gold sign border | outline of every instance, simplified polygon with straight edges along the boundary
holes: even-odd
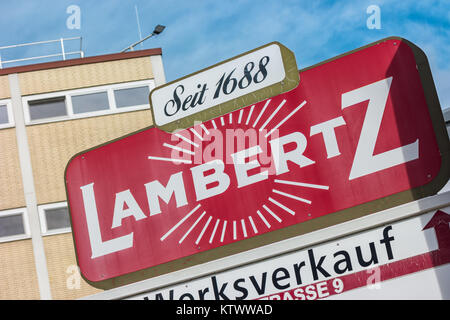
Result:
[[[241,108],[258,102],[280,94],[291,90],[297,87],[300,81],[298,69],[294,53],[278,42],[272,42],[216,64],[160,86],[152,90],[149,95],[149,101],[151,108],[152,117],[156,127],[164,131],[171,133],[194,126],[195,123],[207,121]],[[259,50],[275,44],[280,48],[285,73],[285,77],[282,81],[244,95],[224,103],[213,106],[207,109],[161,126],[157,125],[155,120],[154,107],[152,103],[152,95],[158,90],[176,83],[208,70]]]
[[[93,282],[87,279],[81,274],[84,280],[94,287],[107,290],[183,269],[242,252],[321,229],[361,217],[435,194],[446,184],[450,176],[450,168],[449,164],[450,156],[450,144],[442,112],[426,55],[421,49],[408,40],[398,37],[389,37],[345,53],[301,70],[300,73],[353,53],[389,40],[398,40],[407,44],[413,51],[433,126],[441,156],[441,167],[437,176],[427,184],[419,187],[379,199],[290,226],[202,252],[144,269],[101,281]],[[153,127],[150,126],[137,131],[81,152],[72,157],[68,164],[76,157],[87,152]],[[72,216],[69,204],[69,213],[72,220]],[[67,202],[69,202],[66,185]],[[73,237],[75,249],[76,244]]]

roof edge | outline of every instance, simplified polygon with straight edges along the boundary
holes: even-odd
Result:
[[[12,67],[0,69],[0,75],[5,75],[14,73],[18,73],[34,71],[51,69],[70,66],[82,65],[86,64],[104,62],[134,58],[157,55],[162,55],[162,48],[154,48],[152,49],[138,50],[134,51],[109,54],[72,59],[67,60],[63,60],[34,64],[19,66]]]

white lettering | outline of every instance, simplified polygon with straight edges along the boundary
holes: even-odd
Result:
[[[91,258],[95,258],[126,249],[133,246],[133,232],[123,236],[106,241],[102,241],[97,209],[93,187],[94,183],[92,183],[81,187],[84,206],[88,231],[92,252]]]
[[[264,180],[268,178],[268,172],[269,171],[265,170],[253,175],[248,176],[248,171],[255,168],[260,167],[260,163],[255,159],[245,163],[245,159],[256,155],[262,152],[262,148],[258,145],[251,148],[242,150],[238,152],[231,154],[231,156],[233,159],[236,176],[239,188]]]
[[[223,193],[228,187],[230,183],[230,179],[228,175],[224,171],[224,165],[223,161],[219,160],[214,160],[204,164],[191,168],[192,176],[197,197],[197,201],[201,200]],[[218,182],[218,185],[213,187],[207,188],[207,184]],[[214,173],[204,176],[204,173],[210,170],[214,170]]]
[[[130,216],[134,216],[135,220],[140,220],[146,218],[146,217],[131,193],[129,189],[115,194],[116,195],[113,218],[112,228],[118,227],[122,225],[122,219]],[[128,206],[124,209],[124,205]]]
[[[150,211],[150,216],[155,215],[161,213],[159,198],[168,203],[174,193],[176,202],[177,208],[187,204],[187,200],[183,181],[182,172],[179,172],[172,175],[169,180],[166,187],[162,186],[160,182],[156,180],[149,183],[145,184]]]
[[[335,128],[346,124],[342,116],[323,122],[313,126],[311,126],[310,131],[310,137],[317,134],[322,133],[323,138],[327,154],[327,159],[338,156],[341,154],[338,146],[335,132]]]
[[[346,108],[369,99],[369,103],[367,109],[358,143],[349,177],[349,181],[373,173],[419,158],[418,149],[419,140],[407,145],[375,155],[373,154],[384,112],[392,80],[392,77],[390,77],[342,94],[342,109]]]
[[[289,171],[287,161],[291,161],[295,163],[301,167],[303,167],[316,163],[302,154],[306,151],[307,142],[306,137],[300,132],[294,132],[279,138],[270,141],[271,149],[272,154],[276,169],[277,175],[288,172]],[[289,152],[284,152],[284,146],[290,143],[296,143],[296,148]]]

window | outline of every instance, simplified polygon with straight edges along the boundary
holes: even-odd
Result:
[[[0,124],[5,124],[9,123],[8,113],[7,106],[8,105],[0,105]]]
[[[24,234],[25,232],[22,216],[21,214],[14,214],[16,215],[12,215],[4,216],[0,217],[0,237],[4,237],[16,235],[20,234]]]
[[[108,97],[106,92],[100,92],[94,93],[89,94],[72,96],[72,101],[73,111],[75,114],[91,112],[109,109],[109,104]]]
[[[20,209],[14,209],[10,210],[0,211],[0,242],[10,241],[28,238],[29,236],[29,232],[27,222],[25,215],[25,209],[24,208]]]
[[[65,97],[56,97],[52,98],[32,101],[29,101],[29,109],[30,119],[33,120],[66,116],[67,112],[65,100]]]
[[[71,232],[71,225],[70,218],[66,202],[61,202],[59,203],[50,204],[39,206],[38,210],[40,217],[41,231],[43,235],[48,235],[62,233]]]
[[[0,100],[0,128],[5,128],[14,126],[12,111],[11,101],[9,99],[7,100]]]
[[[149,108],[149,96],[150,90],[154,88],[154,80],[143,80],[133,82],[114,84],[73,90],[54,93],[47,93],[23,97],[23,102],[26,125],[82,118],[138,110]]]
[[[144,87],[139,87],[114,90],[114,94],[117,108],[140,105],[145,105],[149,104],[149,93],[150,91],[148,86],[142,86]]]

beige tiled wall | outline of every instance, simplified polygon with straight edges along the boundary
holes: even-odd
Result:
[[[0,129],[0,210],[3,210],[11,208],[24,207],[25,203],[23,187],[21,175],[20,164],[18,155],[16,135],[15,128],[9,128],[7,129]]]
[[[71,232],[66,234],[53,235],[44,237],[44,246],[46,255],[52,298],[55,299],[75,299],[103,291],[91,286],[85,281],[82,278],[77,270],[77,265]]]
[[[125,82],[143,80],[153,78],[153,74],[149,56],[140,58],[94,63],[83,65],[65,67],[46,70],[42,70],[20,73],[19,79],[22,96],[50,92],[69,90],[80,88]]]
[[[6,75],[2,76],[0,76],[0,99],[5,99],[10,97],[10,90],[8,76]]]
[[[0,243],[0,300],[18,300],[39,299],[40,295],[38,285],[33,256],[32,240],[20,240],[18,241]]]

